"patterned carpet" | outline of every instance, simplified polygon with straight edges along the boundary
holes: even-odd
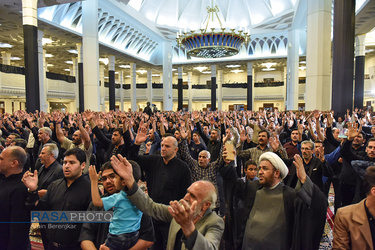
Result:
[[[333,186],[331,186],[329,194],[328,201],[329,205],[327,209],[327,218],[320,246],[320,250],[332,249],[332,244],[333,236],[332,232],[334,225],[334,197]]]

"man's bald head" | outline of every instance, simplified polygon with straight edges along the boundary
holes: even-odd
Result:
[[[178,144],[177,139],[171,136],[168,136],[163,139],[161,143],[161,155],[164,159],[164,160],[168,161],[176,156],[176,154],[178,150]]]
[[[215,187],[211,182],[202,180],[201,181],[197,181],[192,184],[191,185],[187,190],[187,193],[183,199],[189,203],[189,205],[192,205],[195,200],[197,203],[195,215],[197,217],[201,217],[208,209],[213,207],[216,205],[217,197],[217,192]]]

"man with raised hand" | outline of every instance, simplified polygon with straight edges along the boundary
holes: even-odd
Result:
[[[131,164],[124,158],[119,155],[118,157],[112,157],[111,160],[112,165],[116,171],[125,181],[127,185],[124,191],[126,192],[130,201],[139,209],[144,213],[149,215],[156,219],[170,224],[166,249],[218,249],[224,228],[224,221],[214,212],[212,212],[211,207],[215,202],[217,198],[217,194],[214,186],[209,181],[199,181],[195,182],[187,188],[187,192],[183,199],[179,200],[170,201],[169,206],[155,202],[141,191],[134,179]]]

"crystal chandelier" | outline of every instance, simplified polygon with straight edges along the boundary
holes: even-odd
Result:
[[[212,1],[212,6],[207,6],[207,13],[208,13],[206,25],[204,29],[200,29],[200,33],[196,33],[193,29],[190,32],[190,35],[186,30],[183,34],[180,30],[177,34],[176,40],[179,47],[184,46],[188,55],[192,57],[207,58],[216,58],[229,57],[238,54],[243,44],[247,44],[250,40],[250,35],[248,31],[231,29],[227,30],[221,26],[222,24],[218,16],[219,8],[217,5],[214,6]],[[210,28],[211,31],[207,30],[210,20],[214,21],[214,17],[215,15],[220,25],[220,29]]]

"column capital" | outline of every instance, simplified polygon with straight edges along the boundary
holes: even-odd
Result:
[[[108,55],[108,70],[115,71],[115,56],[113,55]]]
[[[360,34],[362,35],[357,35],[355,38],[355,56],[365,56],[365,42],[366,34]]]

